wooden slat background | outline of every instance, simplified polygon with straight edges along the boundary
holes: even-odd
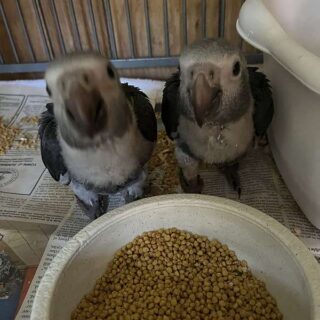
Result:
[[[111,49],[106,11],[108,0],[0,0],[0,61],[7,64],[18,63],[47,62],[65,53],[82,50],[98,50],[107,57],[112,58]],[[148,7],[152,56],[157,57],[166,56],[163,8],[164,0],[109,0],[116,48],[116,58],[132,58],[129,34],[131,29],[135,57],[145,57],[149,56],[147,37],[147,20],[145,14],[145,7]],[[178,56],[186,44],[183,33],[184,21],[182,14],[183,0],[167,0],[167,18],[169,31],[168,35],[170,56]],[[244,0],[225,0],[225,13],[224,36],[232,43],[242,48],[245,53],[256,53],[255,49],[243,42],[237,33],[235,26],[239,11]],[[202,26],[202,0],[186,0],[186,12],[187,42],[190,43],[203,37]],[[219,33],[219,16],[221,1],[217,0],[205,0],[206,14],[205,28],[207,37],[217,37]],[[162,79],[167,77],[175,68],[142,68],[140,69],[124,69],[119,72],[124,76]],[[41,74],[16,74],[0,75],[0,79],[5,79],[41,77]],[[128,26],[126,18],[126,1],[128,6],[131,19],[131,26]],[[7,28],[4,23],[6,18]],[[10,41],[10,33],[13,41]]]

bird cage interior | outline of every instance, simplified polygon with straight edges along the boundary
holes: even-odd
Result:
[[[320,146],[318,136],[320,93],[320,33],[315,31],[320,23],[320,5],[316,1],[266,0],[0,0],[0,320],[202,319],[207,320],[320,320],[320,198],[318,194],[320,177]]]

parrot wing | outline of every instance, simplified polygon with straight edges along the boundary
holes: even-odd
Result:
[[[61,177],[67,173],[67,169],[65,166],[61,152],[61,148],[59,142],[57,138],[57,127],[53,111],[53,104],[49,102],[46,106],[47,110],[42,113],[40,120],[39,127],[39,131],[41,150],[41,154],[43,162],[45,166],[48,170],[54,180],[59,181]]]
[[[138,128],[145,139],[154,143],[157,139],[157,122],[153,108],[147,96],[139,89],[126,83],[121,85],[128,99],[132,102],[133,109],[136,117]]]
[[[263,136],[266,132],[272,120],[274,112],[274,107],[271,87],[267,78],[265,74],[261,72],[255,67],[248,67],[249,78],[252,94],[253,95],[255,108],[253,117],[255,129],[256,136]]]
[[[177,130],[179,122],[179,94],[180,78],[180,74],[178,70],[176,73],[172,74],[172,76],[166,81],[164,90],[163,91],[162,107],[161,116],[163,122],[166,130],[166,132],[170,139],[176,138],[177,134]]]

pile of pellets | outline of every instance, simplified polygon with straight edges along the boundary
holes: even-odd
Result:
[[[91,292],[83,297],[71,316],[72,320],[130,319],[134,320],[143,319],[188,319],[196,320],[200,319],[217,320],[250,320],[283,319],[275,300],[268,292],[264,283],[253,276],[248,267],[246,262],[238,260],[236,253],[215,239],[211,241],[206,237],[175,229],[162,229],[155,231],[150,231],[139,236],[118,251],[108,266],[104,275],[98,279],[95,286]]]

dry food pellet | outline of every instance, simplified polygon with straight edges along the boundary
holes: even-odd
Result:
[[[20,132],[21,131],[19,128],[13,127],[8,126],[5,122],[1,116],[0,118],[0,155],[6,154],[6,153],[12,146],[15,140],[15,139]]]
[[[38,116],[25,116],[20,119],[20,123],[24,124],[37,125],[39,122],[40,117]]]
[[[17,148],[32,149],[37,148],[39,144],[39,139],[37,135],[33,135],[28,133],[23,133],[21,129],[17,127],[13,126],[8,126],[5,122],[1,116],[0,119],[0,155],[6,154],[11,147],[12,147],[14,143]],[[37,123],[39,118],[39,117],[35,116],[30,117],[25,117],[29,122],[30,123]]]
[[[157,143],[153,155],[148,163],[149,177],[151,181],[151,189],[148,195],[151,196],[169,193],[175,193],[177,188],[179,185],[179,180],[177,172],[177,165],[176,160],[174,154],[174,145],[172,141],[168,138],[164,130],[160,130],[158,133]],[[163,171],[163,174],[159,173],[159,166],[161,166],[161,171]]]
[[[71,320],[132,319],[161,319],[238,320],[283,319],[275,300],[268,292],[264,283],[253,276],[246,262],[238,260],[234,252],[217,240],[210,241],[208,238],[172,228],[146,232],[119,250],[109,264],[103,276],[98,279],[95,286],[91,292],[83,297],[71,316]]]

